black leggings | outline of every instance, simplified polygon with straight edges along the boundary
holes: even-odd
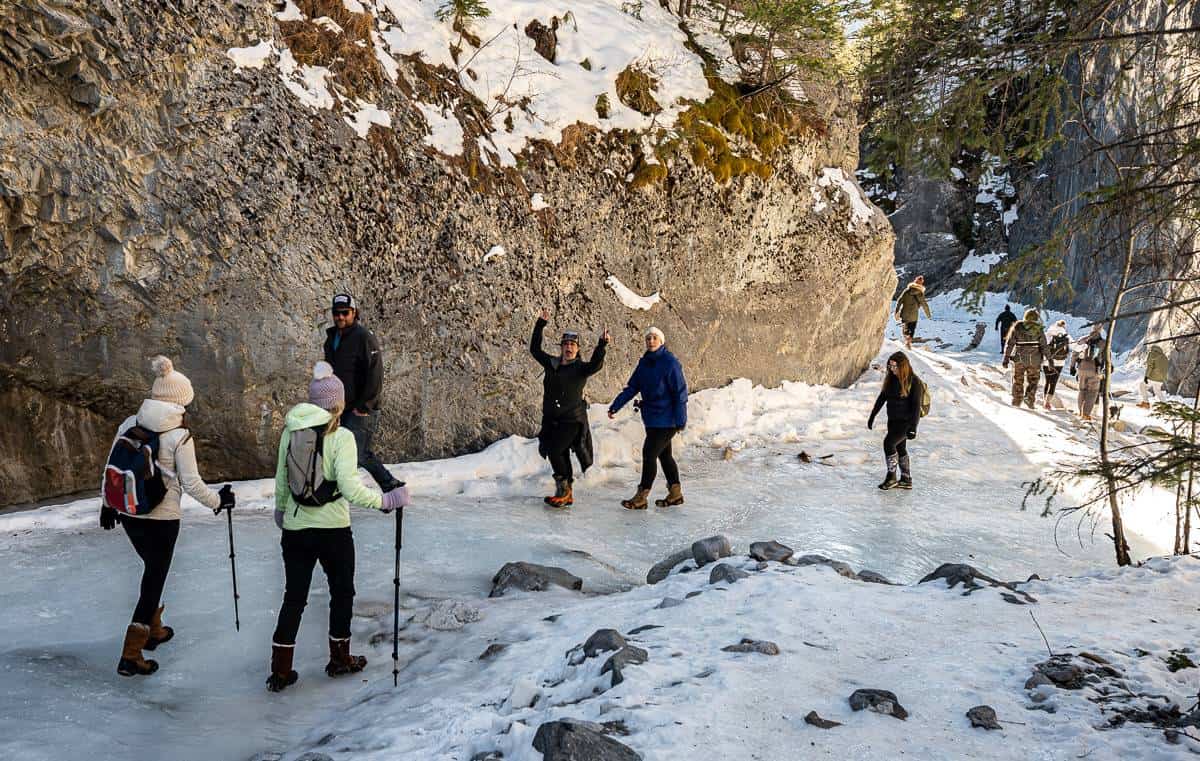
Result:
[[[648,428],[646,430],[646,437],[642,450],[642,473],[640,485],[641,489],[650,489],[657,475],[657,464],[661,462],[663,472],[669,486],[680,484],[677,464],[672,455],[671,440],[680,429],[676,428]]]
[[[353,583],[355,559],[354,544],[350,527],[331,529],[314,528],[298,530],[284,530],[280,539],[285,570],[285,592],[273,640],[274,644],[294,646],[303,612],[306,606],[314,566],[319,562],[326,576],[330,593],[329,637],[336,639],[349,638],[355,591]]]
[[[144,565],[140,586],[139,598],[132,617],[132,622],[149,626],[159,605],[172,559],[180,527],[180,520],[158,520],[147,518],[134,518],[122,515],[119,519],[131,543]]]
[[[896,456],[903,458],[908,456],[906,447],[909,424],[909,420],[898,420],[894,421],[889,418],[887,432],[883,444],[885,457],[889,458]]]
[[[1045,365],[1045,396],[1048,397],[1055,394],[1057,382],[1061,374],[1062,368],[1051,365]]]

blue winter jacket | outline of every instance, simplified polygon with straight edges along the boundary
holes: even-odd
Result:
[[[648,428],[684,428],[687,422],[687,387],[680,363],[674,355],[665,346],[643,355],[626,385],[610,406],[609,412],[616,413],[638,393],[641,397],[641,412],[644,424]]]

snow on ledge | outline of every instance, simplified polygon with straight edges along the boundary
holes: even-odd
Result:
[[[248,68],[259,69],[263,67],[275,52],[272,42],[264,40],[253,46],[229,49],[226,54],[234,63],[237,68]]]
[[[618,298],[626,307],[637,310],[650,310],[653,306],[661,301],[661,294],[657,292],[645,297],[641,296],[627,287],[615,275],[609,275],[604,282],[612,289]]]
[[[493,245],[484,256],[482,260],[483,263],[488,263],[494,259],[506,256],[506,249],[500,245]]]
[[[840,189],[850,201],[851,217],[846,229],[852,232],[871,219],[874,209],[865,198],[860,188],[841,168],[827,167],[822,170],[811,189],[814,200],[813,212],[821,213],[828,207],[823,190],[827,191],[832,188]]]

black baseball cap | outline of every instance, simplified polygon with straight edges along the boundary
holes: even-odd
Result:
[[[353,296],[347,293],[340,293],[333,296],[331,310],[346,309],[351,309],[356,311],[357,307]]]

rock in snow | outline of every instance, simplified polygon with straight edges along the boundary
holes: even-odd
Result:
[[[577,591],[582,590],[582,580],[561,568],[525,562],[511,562],[505,564],[493,578],[491,591],[489,597],[499,597],[512,590],[527,591],[543,591],[554,585]]]
[[[691,553],[698,567],[725,557],[729,557],[732,553],[732,548],[729,539],[720,534],[693,542],[691,548]]]
[[[644,664],[648,659],[648,651],[632,645],[626,645],[609,657],[602,667],[601,674],[612,673],[612,686],[616,686],[624,681],[623,671],[627,666]]]
[[[805,723],[823,729],[829,729],[843,725],[836,721],[825,719],[819,716],[815,710],[805,715],[804,719]]]
[[[722,651],[728,652],[745,653],[757,653],[770,656],[780,655],[780,648],[774,642],[743,638],[739,643],[723,647]]]
[[[890,715],[902,720],[906,720],[909,714],[898,701],[895,694],[886,690],[869,688],[855,690],[849,698],[849,702],[853,711],[860,711],[866,709],[886,715]]]
[[[625,639],[616,629],[601,629],[593,633],[583,645],[583,651],[586,658],[594,657],[602,652],[619,650],[627,644]]]
[[[693,550],[689,547],[675,552],[653,566],[647,574],[647,584],[656,584],[664,580],[676,566],[693,557]]]
[[[709,579],[709,584],[715,584],[721,582],[734,583],[742,579],[748,578],[749,574],[741,569],[730,566],[724,563],[720,563],[712,568]]]
[[[998,730],[1002,728],[997,719],[996,713],[992,707],[985,705],[980,705],[969,709],[965,714],[970,721],[972,727],[979,728],[983,728],[987,730]]]
[[[597,724],[570,719],[564,719],[543,724],[538,728],[532,746],[543,754],[543,761],[641,761],[641,756],[627,746],[601,733]]]
[[[795,553],[791,548],[777,541],[772,540],[765,542],[754,542],[750,544],[749,552],[751,557],[760,561],[773,561],[782,562],[787,560]]]

